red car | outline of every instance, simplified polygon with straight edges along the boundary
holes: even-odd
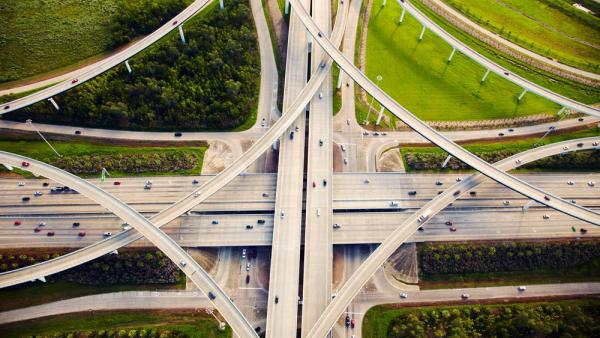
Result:
[[[246,284],[249,284],[250,280],[250,275],[247,275],[246,278]]]
[[[51,231],[50,230],[47,234],[48,237],[51,237],[55,235],[55,232]]]
[[[178,21],[174,21],[173,24],[173,26],[177,25]]]
[[[354,328],[355,326],[355,319],[352,319],[351,322],[351,328]]]
[[[112,183],[114,184],[113,185],[117,186],[122,184],[121,183],[120,181],[116,181]]]
[[[39,228],[35,228],[34,231],[36,233],[40,232],[41,230],[41,228],[37,227]]]
[[[15,227],[16,226],[21,225],[21,221],[17,220],[15,221],[14,222]]]
[[[71,82],[71,84],[74,84],[78,82],[78,79],[73,79]]]
[[[24,161],[20,164],[24,167],[28,167],[30,164],[29,162]]]
[[[80,237],[84,237],[86,234],[86,232],[79,232],[78,235]]]

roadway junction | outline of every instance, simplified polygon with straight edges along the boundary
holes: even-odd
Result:
[[[337,336],[335,324],[370,278],[377,278],[382,264],[405,242],[491,238],[538,238],[580,236],[571,231],[571,226],[587,230],[586,236],[597,236],[600,217],[597,211],[600,197],[595,174],[511,175],[508,171],[538,159],[574,151],[598,149],[599,138],[577,139],[532,149],[492,164],[485,162],[456,143],[452,138],[433,129],[413,115],[374,84],[338,48],[348,27],[357,28],[347,19],[357,20],[357,1],[339,1],[333,28],[331,24],[331,5],[325,1],[290,0],[290,22],[282,114],[269,128],[253,134],[254,143],[217,175],[197,178],[197,182],[179,178],[157,179],[150,192],[140,191],[141,179],[124,179],[119,186],[85,180],[44,163],[10,153],[0,152],[0,164],[25,170],[76,190],[78,194],[52,196],[42,195],[25,204],[15,204],[16,197],[34,191],[43,180],[27,181],[22,185],[10,180],[0,181],[0,188],[6,192],[0,199],[0,247],[48,246],[61,242],[80,249],[56,259],[0,274],[0,286],[5,287],[41,278],[89,261],[137,241],[136,245],[154,245],[164,252],[208,298],[185,294],[201,303],[214,306],[239,337],[257,336],[256,323],[262,323],[268,337],[291,337],[297,335],[299,314],[302,337],[325,337],[332,329]],[[352,79],[422,138],[438,146],[479,172],[471,175],[417,175],[386,173],[333,174],[332,62],[336,63],[345,77]],[[181,246],[271,246],[269,289],[260,302],[266,309],[266,318],[252,318],[238,307],[248,304],[234,301],[227,291],[184,250]],[[54,96],[125,62],[206,7],[211,1],[195,1],[175,18],[144,39],[93,67],[74,81],[69,80],[3,105],[3,114]],[[569,109],[598,118],[600,113],[598,109],[557,94],[514,74],[475,52],[446,32],[405,1],[398,1],[399,5],[454,48],[493,72],[524,88],[522,95],[532,92]],[[334,297],[332,277],[333,244],[378,244],[337,290]],[[244,174],[275,143],[278,147],[278,174]],[[51,240],[34,234],[30,226],[47,218],[57,234]],[[533,291],[531,296],[547,294],[551,290],[582,292],[579,286],[551,287]],[[69,225],[78,220],[90,234],[74,240],[74,231]],[[387,295],[361,299],[362,303],[374,304],[392,302]],[[273,105],[262,104],[260,115],[272,117]],[[272,92],[261,90],[261,102],[272,102]],[[597,293],[598,285],[583,286],[586,293]],[[301,245],[304,249],[303,281],[301,285]],[[515,291],[497,290],[501,295]],[[21,223],[14,227],[17,216]]]

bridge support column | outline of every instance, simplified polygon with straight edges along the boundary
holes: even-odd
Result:
[[[59,107],[58,105],[54,100],[53,98],[49,98],[48,100],[54,107],[57,111],[61,109]]]
[[[224,0],[220,0],[220,9],[223,10],[224,8]]]
[[[419,37],[418,41],[421,41],[424,35],[426,28],[424,25],[423,27]]]
[[[111,253],[111,254],[118,255],[118,250],[113,250]]]
[[[343,71],[340,69],[339,71],[337,85],[337,89],[340,89],[342,87],[342,83]]]
[[[125,62],[125,64],[127,69],[130,74],[132,73],[132,70],[128,61],[127,59]]]
[[[380,122],[383,116],[383,113],[385,109],[386,108],[382,106],[379,112],[378,117],[376,121],[376,125],[379,126],[380,124]]]
[[[38,280],[44,283],[46,283],[46,280],[44,276],[43,276],[39,278],[38,279]]]
[[[518,96],[518,101],[521,101],[524,96],[527,92],[527,89],[524,89],[522,93]]]
[[[286,15],[289,14],[289,10],[290,4],[289,0],[286,0],[285,5],[285,9],[284,11]]]
[[[483,83],[486,79],[490,72],[490,69],[487,69],[486,72],[482,78],[480,82]]]
[[[181,25],[178,27],[179,31],[181,40],[184,45],[186,42],[183,29],[182,25]]]
[[[388,1],[384,0],[383,0],[382,7],[386,6],[386,2]]]
[[[536,202],[533,200],[531,200],[525,204],[522,208],[523,213],[524,212],[528,211],[528,209]]]
[[[566,109],[566,107],[562,106],[564,107],[560,107],[562,108],[557,112],[557,116],[559,116],[564,113],[564,112]]]
[[[399,23],[403,23],[404,18],[405,14],[405,9],[403,6],[402,10],[401,17],[400,15]]]
[[[12,171],[13,169],[13,167],[7,164],[3,164],[3,165],[7,170]]]
[[[456,51],[456,50],[454,47],[447,61],[448,62],[450,62],[452,59]]]
[[[448,156],[442,164],[442,168],[445,168],[448,163],[452,157],[452,155],[448,155]]]

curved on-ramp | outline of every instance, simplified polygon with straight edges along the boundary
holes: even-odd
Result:
[[[257,336],[252,326],[246,319],[241,312],[233,303],[229,297],[198,263],[170,237],[132,208],[98,187],[72,174],[47,164],[18,155],[0,151],[0,162],[4,164],[30,171],[69,186],[75,190],[106,208],[131,225],[147,239],[155,245],[167,256],[193,281],[195,285],[207,295],[213,294],[211,301],[236,333],[245,337]],[[23,161],[30,162],[28,166],[21,166]],[[40,275],[30,278],[35,279]]]
[[[589,106],[551,91],[524,78],[509,71],[480,54],[447,32],[413,6],[408,0],[396,0],[400,5],[425,27],[433,32],[457,50],[487,69],[501,77],[506,79],[525,89],[560,105],[582,113],[600,117],[600,109]]]
[[[408,218],[392,232],[355,272],[351,275],[339,291],[337,296],[329,305],[317,323],[310,331],[308,337],[324,337],[344,310],[352,301],[362,287],[399,246],[417,231],[418,227],[422,226],[435,215],[468,191],[481,183],[486,179],[482,173],[476,173],[446,189],[443,193],[437,196]],[[576,151],[596,149],[600,150],[600,137],[591,137],[560,142],[528,150],[504,159],[494,164],[498,169],[507,171],[536,160],[570,151]],[[419,222],[419,216],[429,214],[424,221]],[[568,147],[566,152],[564,147]]]
[[[153,44],[181,25],[196,14],[206,8],[213,0],[196,0],[176,16],[155,31],[131,46],[120,52],[108,58],[98,62],[88,71],[78,76],[77,81],[73,83],[73,79],[69,79],[47,88],[26,96],[1,105],[0,115],[25,107],[56,95],[83,83],[116,66],[128,60]]]

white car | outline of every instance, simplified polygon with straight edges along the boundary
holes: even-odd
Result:
[[[25,185],[25,183],[23,182],[18,182],[18,186],[21,187]]]
[[[246,258],[247,253],[247,249],[242,249],[242,259]]]
[[[565,149],[565,151],[569,149],[569,147],[568,146],[564,146],[563,149],[564,151]]]
[[[588,184],[588,186],[593,187],[595,186],[595,181],[589,181]]]
[[[470,295],[467,293],[463,293],[461,296],[462,299],[466,299],[470,298]]]
[[[502,203],[506,206],[510,205],[510,201],[506,200]]]
[[[284,218],[285,214],[285,211],[283,210],[281,210],[280,217],[283,218]]]
[[[345,164],[347,165],[348,163],[348,159],[346,158],[345,157],[343,161],[344,163]]]
[[[408,298],[408,295],[405,293],[400,293],[400,298],[404,299]]]
[[[456,180],[457,182],[461,182],[462,180],[462,178],[461,177],[457,177]]]
[[[319,208],[317,208],[316,213],[317,216],[320,216],[321,214],[321,209]]]
[[[334,225],[333,223],[333,228],[336,229],[337,229],[341,228],[341,224],[337,223],[335,223]]]
[[[519,286],[518,289],[518,291],[522,292],[526,291],[526,286]]]
[[[567,184],[571,186],[575,184],[574,183],[573,181],[567,181]]]
[[[522,162],[522,160],[520,159],[518,159],[514,162],[517,164],[521,164]]]
[[[251,266],[249,262],[246,264],[246,271],[250,271],[250,268]]]
[[[548,219],[551,217],[547,214],[544,214],[543,217],[543,219]]]
[[[322,99],[323,97],[323,93],[321,92],[319,92],[319,99]]]
[[[345,145],[342,144],[341,146],[341,150],[344,151],[346,151],[346,149]]]
[[[38,197],[43,195],[43,193],[39,191],[36,191],[34,194],[34,196]]]
[[[104,237],[108,237],[112,236],[112,233],[110,232],[104,232],[103,235]]]

